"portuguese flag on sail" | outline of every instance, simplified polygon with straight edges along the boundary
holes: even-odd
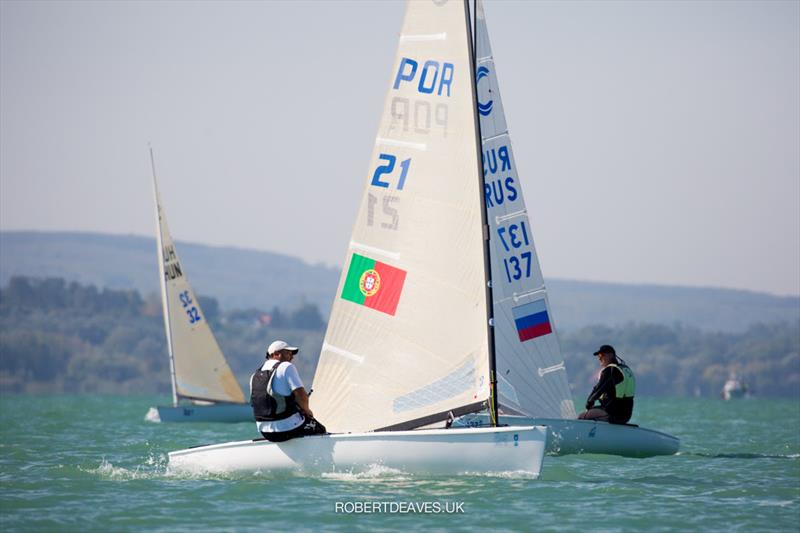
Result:
[[[394,316],[401,295],[406,275],[406,271],[358,254],[353,253],[342,292],[342,298],[388,314]]]

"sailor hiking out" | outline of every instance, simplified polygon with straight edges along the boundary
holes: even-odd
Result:
[[[295,366],[291,362],[300,349],[289,345],[285,341],[277,340],[268,347],[264,364],[252,374],[250,381],[251,398],[250,403],[252,407],[258,431],[270,442],[282,442],[293,438],[327,433],[325,427],[313,418],[313,414],[309,407],[309,398]]]

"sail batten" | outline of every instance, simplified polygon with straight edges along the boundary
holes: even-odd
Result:
[[[400,253],[381,249],[373,246],[369,246],[361,243],[351,242],[350,245],[351,249],[360,250],[370,252],[387,257],[394,259],[400,259]]]
[[[377,138],[375,144],[389,146],[405,148],[411,148],[416,150],[425,151],[427,150],[427,144],[424,143],[407,141],[395,139],[383,138]]]
[[[447,33],[443,32],[442,33],[432,34],[400,34],[400,42],[407,41],[432,41],[447,40]]]

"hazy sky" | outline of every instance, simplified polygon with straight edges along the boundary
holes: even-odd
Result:
[[[391,1],[225,2],[3,2],[0,10],[0,229],[82,230],[153,236],[154,220],[147,144],[153,144],[163,201],[173,234],[177,240],[276,251],[339,267],[345,255],[391,71],[405,4]],[[538,2],[486,1],[486,12],[506,114],[545,277],[605,281],[730,287],[800,295],[800,1]]]

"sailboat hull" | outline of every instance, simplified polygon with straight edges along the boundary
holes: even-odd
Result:
[[[186,449],[169,453],[169,471],[193,474],[284,473],[316,475],[329,472],[358,473],[381,467],[408,473],[440,475],[504,472],[522,472],[538,478],[546,445],[547,430],[540,426],[505,428],[472,428],[336,434],[300,438],[281,443],[273,443],[263,440],[233,442]]]
[[[151,407],[145,417],[145,421],[156,422],[201,422],[224,423],[254,422],[252,407],[248,404],[219,403],[221,404],[173,406],[161,406]]]
[[[668,434],[642,427],[587,420],[500,416],[500,425],[521,426],[536,424],[546,425],[548,433],[546,454],[559,456],[573,454],[604,454],[638,458],[642,458],[663,455],[674,455],[679,450],[680,440]],[[489,424],[488,415],[477,414],[463,416],[454,422],[454,426],[482,427]]]

